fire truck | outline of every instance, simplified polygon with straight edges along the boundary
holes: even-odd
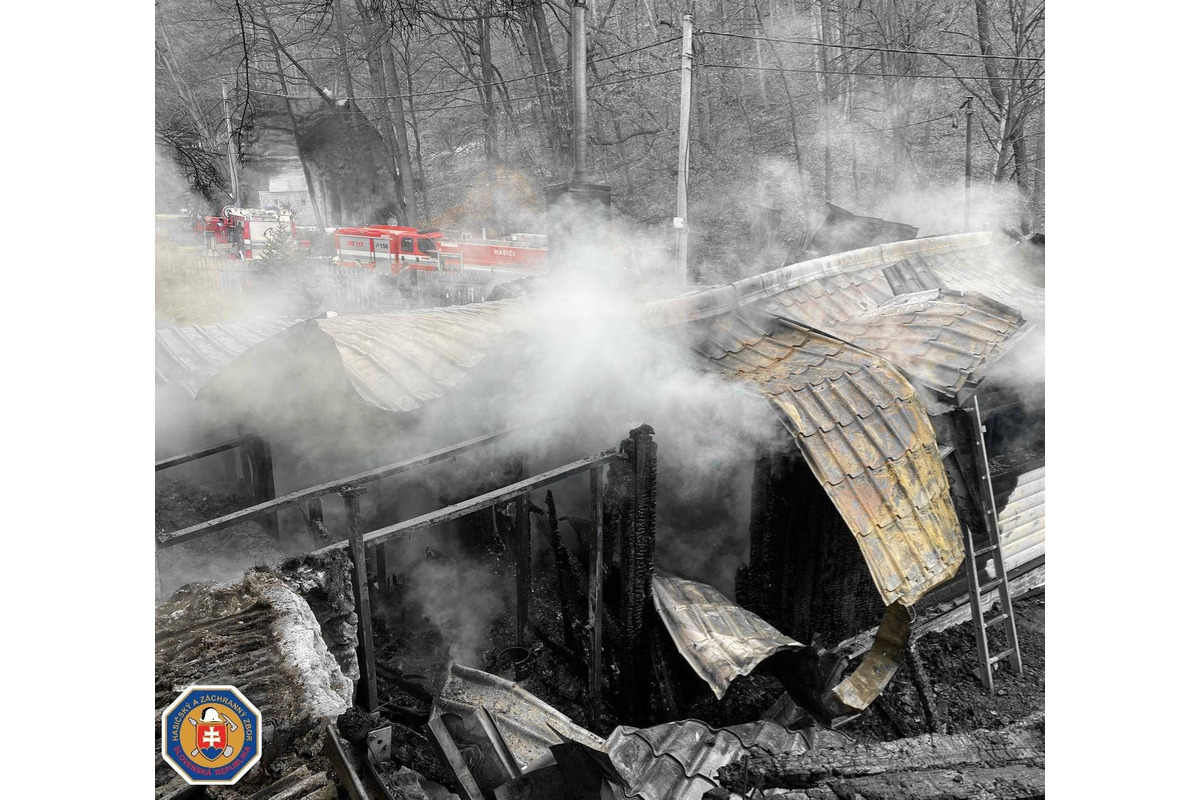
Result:
[[[464,279],[479,282],[512,279],[544,272],[546,268],[547,237],[539,234],[513,234],[503,239],[448,238],[438,231],[409,227],[376,225],[363,227],[341,228],[335,232],[336,262],[342,266],[371,268],[384,275],[400,276],[408,271],[449,272],[461,273]]]
[[[209,253],[233,259],[247,259],[262,258],[262,252],[269,240],[268,235],[272,230],[281,229],[289,232],[303,251],[310,246],[309,240],[300,240],[291,213],[285,210],[226,206],[219,216],[207,216],[196,220],[195,233],[203,235]]]

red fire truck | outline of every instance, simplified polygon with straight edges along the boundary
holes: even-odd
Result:
[[[398,276],[408,270],[421,271],[459,272],[467,279],[479,281],[520,277],[545,272],[548,241],[544,235],[530,234],[514,234],[503,239],[448,239],[440,232],[409,227],[376,225],[372,226],[338,229],[334,234],[338,265],[376,269],[382,274]]]
[[[288,231],[302,250],[311,246],[308,240],[300,240],[291,213],[285,210],[229,207],[224,208],[219,216],[206,216],[196,221],[195,232],[204,236],[207,249],[210,253],[233,259],[252,259],[261,257],[263,249],[268,242],[268,232],[277,229]]]

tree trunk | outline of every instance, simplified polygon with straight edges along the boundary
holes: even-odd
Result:
[[[565,169],[570,162],[570,154],[565,133],[567,125],[567,110],[565,106],[566,90],[563,83],[562,67],[553,47],[553,43],[546,20],[541,0],[535,0],[531,7],[541,49],[541,56],[547,69],[555,124],[558,129],[557,139],[559,146],[556,160],[559,170]]]
[[[391,115],[397,139],[397,151],[403,197],[403,225],[413,226],[416,221],[416,206],[414,181],[405,118],[403,91],[396,67],[394,50],[390,33],[382,45],[389,84],[395,88],[395,96],[388,101],[392,108]]]
[[[297,120],[289,93],[289,89],[283,67],[278,40],[272,35],[274,57],[278,79],[292,130],[298,158],[305,181],[310,204],[318,227],[323,234],[326,227],[323,213],[317,200],[314,180],[307,160],[303,151]],[[270,22],[264,5],[262,9],[264,22],[269,26]]]
[[[493,72],[491,50],[490,20],[486,14],[481,14],[477,22],[479,41],[480,73],[480,90],[483,96],[484,132],[484,143],[488,205],[486,216],[486,224],[490,231],[499,225],[498,215],[500,211],[497,199],[497,135],[493,97]]]
[[[379,98],[385,98],[387,94],[385,74],[381,50],[378,46],[378,31],[374,20],[364,4],[363,0],[354,0],[362,22],[367,43],[365,55],[373,94]],[[381,123],[380,132],[390,159],[388,170],[393,187],[395,203],[399,207],[403,202],[404,191],[399,166],[399,156],[395,129],[390,120],[391,110],[385,99],[378,99],[376,103]]]
[[[429,220],[428,189],[423,164],[421,144],[415,108],[411,102],[408,106],[408,113],[411,119],[410,123],[414,141],[414,154],[418,187],[420,192],[420,202],[419,215],[421,219]],[[404,61],[406,83],[410,97],[415,94],[408,44],[407,40],[402,53]]]

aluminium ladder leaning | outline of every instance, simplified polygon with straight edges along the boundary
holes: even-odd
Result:
[[[994,692],[993,669],[998,662],[1007,658],[1012,669],[1018,676],[1022,671],[1022,666],[1015,620],[1006,570],[1003,559],[993,490],[984,435],[986,428],[983,423],[977,398],[973,398],[970,407],[965,409],[974,450],[978,487],[971,492],[981,513],[988,543],[977,548],[974,535],[966,524],[962,525],[971,609],[980,666],[979,675],[987,691]],[[988,640],[988,628],[1003,624],[1007,641],[1004,648],[992,656]],[[984,617],[991,609],[991,604],[984,608],[983,598],[994,589],[998,589],[1000,613],[990,618]],[[985,572],[987,555],[991,557],[996,577],[990,579]]]

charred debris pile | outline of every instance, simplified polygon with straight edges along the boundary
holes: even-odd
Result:
[[[671,442],[643,424],[609,449],[532,474],[521,457],[493,466],[486,479],[439,493],[438,509],[377,527],[364,522],[361,503],[369,484],[465,455],[488,436],[277,497],[267,477],[277,472],[264,430],[226,447],[251,453],[244,463],[258,505],[157,536],[160,554],[257,518],[277,537],[283,509],[301,510],[303,555],[249,571],[239,584],[187,584],[158,605],[157,700],[188,683],[234,683],[264,711],[265,757],[238,786],[207,790],[210,797],[305,798],[732,797],[779,789],[794,797],[1028,796],[1040,786],[1044,750],[1037,718],[998,730],[944,732],[936,694],[948,673],[921,661],[917,640],[969,621],[980,623],[991,608],[1044,585],[1044,474],[1040,382],[1028,369],[1002,370],[1004,363],[1024,360],[1042,291],[1007,270],[983,234],[880,244],[820,257],[727,285],[648,302],[635,312],[641,325],[682,332],[705,370],[763,398],[782,431],[745,466],[752,473],[746,553],[731,598],[711,584],[675,571],[663,543],[658,458]],[[509,299],[466,307],[311,324],[246,350],[211,379],[216,386],[230,369],[255,372],[254,358],[305,342],[346,373],[334,389],[385,414],[403,414],[454,393],[454,385],[512,326]],[[927,736],[887,743],[854,732],[899,672],[915,688]],[[1020,673],[1016,627],[997,624],[984,686],[1003,668]],[[405,347],[426,348],[418,371],[436,370],[438,353],[455,362],[454,378],[420,392]],[[491,614],[456,616],[437,602],[440,591],[459,602],[491,605]],[[158,797],[204,796],[161,773]],[[428,534],[454,531],[455,549]],[[985,530],[996,544],[975,547]]]

